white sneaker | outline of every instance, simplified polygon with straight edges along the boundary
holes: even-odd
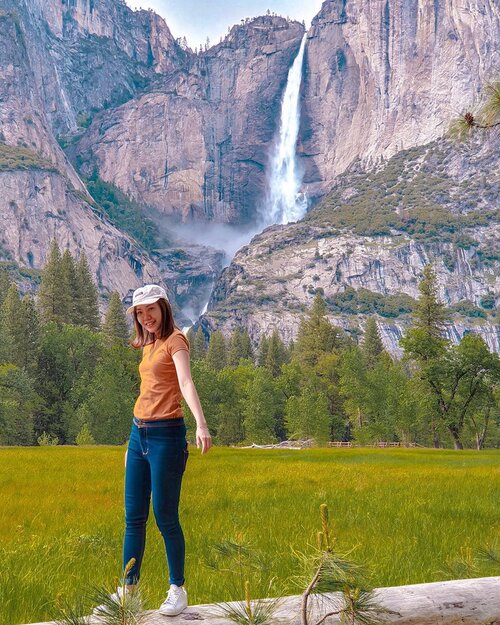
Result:
[[[126,603],[131,607],[130,603],[131,598],[134,597],[133,608],[140,611],[143,608],[138,589],[132,592],[125,587],[118,586],[116,593],[109,595],[109,601],[117,605],[121,605],[124,593],[126,596],[130,595]],[[92,615],[97,617],[102,616],[106,616],[112,613],[109,604],[104,604],[104,603],[93,608]]]
[[[184,586],[178,586],[174,584],[171,584],[166,598],[158,610],[162,615],[173,616],[180,614],[187,606],[187,593]]]

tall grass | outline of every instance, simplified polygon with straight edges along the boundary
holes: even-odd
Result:
[[[186,586],[191,604],[236,599],[225,589],[224,575],[205,566],[213,543],[229,537],[243,539],[263,552],[270,574],[278,576],[282,592],[299,593],[288,581],[297,573],[297,564],[290,547],[303,552],[316,540],[318,505],[328,503],[334,532],[342,549],[356,548],[354,557],[368,566],[375,587],[434,581],[446,578],[446,563],[458,557],[465,548],[475,549],[493,542],[499,534],[500,455],[498,451],[323,449],[295,451],[213,448],[206,457],[192,447],[181,498],[181,517],[187,545]],[[123,493],[124,447],[81,447],[0,448],[0,556],[3,572],[0,576],[0,622],[12,625],[50,619],[54,614],[54,600],[59,593],[69,602],[97,585],[105,585],[120,574],[123,527]],[[157,608],[169,586],[163,543],[151,513],[141,584],[147,608]],[[253,597],[266,592],[266,579],[252,586]],[[479,576],[495,573],[486,564],[478,572]]]

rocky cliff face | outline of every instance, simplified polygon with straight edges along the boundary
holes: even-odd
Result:
[[[276,328],[287,341],[296,338],[299,322],[318,291],[325,298],[332,322],[356,336],[362,332],[367,315],[375,315],[386,348],[395,355],[402,354],[397,342],[411,321],[410,314],[418,295],[418,283],[425,265],[432,261],[438,277],[440,297],[454,315],[447,331],[451,340],[458,341],[467,330],[481,334],[492,350],[500,351],[500,327],[497,321],[496,306],[500,301],[500,229],[498,219],[498,141],[460,147],[437,142],[392,159],[375,173],[346,175],[340,178],[336,187],[304,222],[268,228],[238,252],[216,285],[207,312],[200,323],[208,330],[221,329],[229,334],[236,325],[245,326],[256,341]],[[419,188],[427,198],[427,205],[420,206]],[[396,219],[401,204],[406,207],[401,222]],[[377,203],[377,192],[390,203]]]
[[[207,262],[200,261],[201,250],[183,252],[182,262],[173,257],[175,250],[155,254],[154,260],[135,241],[118,230],[97,210],[82,181],[56,140],[56,135],[65,134],[82,124],[86,125],[94,113],[132,97],[157,75],[176,71],[187,55],[173,39],[164,21],[150,11],[132,12],[122,1],[87,0],[83,1],[0,0],[0,174],[2,190],[0,219],[2,223],[1,260],[13,261],[24,267],[40,268],[44,264],[51,240],[56,237],[61,247],[68,247],[76,256],[78,250],[85,249],[101,292],[105,293],[116,289],[123,296],[145,281],[164,282],[174,301],[180,305],[189,304],[190,297],[185,295],[186,285],[212,284],[214,270],[219,271],[222,262],[221,253],[207,251]],[[179,322],[188,321],[179,314]]]
[[[102,178],[115,184],[137,200],[186,221],[191,219],[235,223],[243,223],[253,220],[263,195],[268,154],[278,121],[281,95],[285,85],[288,69],[298,49],[303,32],[300,24],[276,17],[262,17],[233,29],[223,42],[200,55],[191,58],[183,71],[157,79],[153,91],[129,102],[113,111],[100,114],[78,145],[74,155],[84,163],[83,170],[89,172],[96,166]]]
[[[0,97],[2,104],[0,108],[0,139],[10,145],[29,148],[52,163],[59,170],[64,172],[73,186],[83,192],[85,188],[56,141],[51,129],[43,95],[37,87],[36,67],[32,65],[29,53],[28,44],[29,39],[18,14],[12,11],[0,10],[0,66],[1,70]]]
[[[122,294],[130,288],[136,288],[145,281],[161,281],[161,275],[157,267],[138,247],[134,242],[121,233],[87,204],[78,192],[68,186],[67,180],[58,172],[39,169],[0,172],[0,183],[2,190],[0,197],[0,229],[2,233],[1,246],[2,256],[6,259],[12,259],[27,267],[39,268],[44,265],[51,241],[55,238],[62,249],[68,248],[76,258],[83,248],[88,257],[90,267],[96,276],[97,284],[101,291],[109,292],[116,290]]]
[[[240,224],[254,221],[265,194],[267,165],[279,121],[280,102],[290,65],[299,48],[303,26],[282,18],[267,16],[234,27],[222,43],[198,55],[180,48],[163,20],[150,11],[131,11],[122,0],[0,0],[0,174],[5,192],[1,198],[5,232],[1,256],[35,268],[42,265],[53,234],[73,250],[85,246],[102,290],[117,288],[122,295],[144,279],[164,280],[177,300],[195,312],[200,309],[190,288],[208,289],[223,261],[215,250],[162,250],[149,255],[99,215],[78,173],[99,175],[141,203],[182,221],[210,221]],[[394,297],[385,308],[391,313],[400,305],[399,319],[382,330],[395,351],[398,331],[414,293],[421,263],[434,258],[441,268],[442,295],[449,304],[467,300],[470,314],[492,300],[491,290],[497,286],[490,270],[498,256],[490,250],[497,235],[490,212],[493,190],[485,177],[482,191],[465,199],[466,172],[480,172],[466,159],[444,167],[434,154],[435,178],[420,179],[416,168],[413,184],[398,188],[405,170],[385,176],[394,181],[380,193],[371,181],[383,158],[440,136],[462,107],[469,106],[499,66],[500,10],[495,0],[414,0],[402,3],[396,0],[326,0],[308,34],[301,99],[302,121],[298,147],[308,197],[319,199],[336,184],[334,194],[311,214],[306,225],[267,231],[236,258],[215,290],[212,310],[205,322],[215,328],[242,320],[256,334],[280,320],[286,339],[294,333],[299,315],[317,288],[331,298],[331,315],[347,308],[341,294],[363,293],[365,307],[384,310],[383,298]],[[452,214],[455,232],[463,225],[476,243],[468,247],[456,240],[421,242],[416,227],[434,220],[442,229],[443,211]],[[268,269],[260,256],[277,268],[269,287],[252,274],[265,276]],[[338,177],[354,166],[369,171],[356,180]],[[483,308],[478,320],[492,328],[492,308]],[[485,168],[495,161],[498,148],[477,159]],[[338,319],[355,331],[359,320],[342,313]],[[252,312],[239,296],[246,293],[253,304]],[[232,307],[232,322],[225,313],[236,300],[243,308]],[[289,257],[280,260],[281,250],[289,243]],[[313,256],[334,259],[326,266]],[[284,276],[284,262],[295,268]],[[458,192],[448,185],[454,179]]]
[[[151,11],[134,12],[121,0],[3,0],[18,17],[33,71],[34,84],[41,96],[53,130],[57,134],[75,130],[82,121],[86,123],[90,116],[102,108],[115,106],[135,96],[156,74],[176,71],[185,60],[186,54],[176,43],[163,19]]]
[[[201,324],[210,332],[218,328],[229,335],[236,326],[246,327],[256,344],[262,335],[269,335],[277,328],[285,341],[295,340],[300,322],[318,290],[323,294],[330,309],[329,320],[357,337],[363,331],[367,315],[375,315],[385,348],[394,355],[401,356],[398,341],[410,323],[411,298],[418,298],[418,285],[424,265],[432,261],[438,273],[440,296],[448,305],[467,300],[479,305],[483,298],[499,288],[498,271],[500,264],[496,263],[494,268],[478,266],[478,250],[486,250],[500,235],[499,226],[474,230],[470,232],[480,244],[477,248],[465,250],[450,243],[427,245],[404,236],[397,242],[391,237],[366,237],[347,235],[334,236],[323,228],[300,225],[271,227],[238,252],[229,268],[224,271],[214,290],[207,314],[202,317]],[[456,342],[468,331],[480,333],[493,351],[500,351],[500,327],[494,319],[461,317],[455,316],[454,322],[449,325],[448,337]],[[456,267],[451,272],[442,261],[445,254],[453,258]]]
[[[402,149],[426,143],[443,135],[452,119],[478,99],[478,95],[486,82],[497,80],[500,63],[500,6],[496,0],[425,0],[374,0],[370,2],[339,0],[325,0],[309,31],[305,59],[301,139],[299,150],[309,196],[316,197],[329,190],[335,177],[359,159],[368,167]]]

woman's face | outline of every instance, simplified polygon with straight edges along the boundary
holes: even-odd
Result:
[[[161,307],[157,301],[152,304],[136,306],[136,310],[137,320],[144,329],[153,334],[158,335],[160,331],[162,320],[162,314]]]

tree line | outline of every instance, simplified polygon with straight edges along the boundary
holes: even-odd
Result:
[[[263,444],[290,438],[313,439],[320,445],[332,440],[358,442],[367,444],[383,441],[439,447],[471,447],[498,446],[500,438],[499,384],[500,376],[500,359],[478,334],[466,334],[456,346],[444,337],[448,320],[446,308],[438,299],[435,273],[431,265],[426,265],[419,288],[420,296],[413,312],[412,324],[400,341],[404,356],[397,361],[384,349],[374,316],[368,317],[360,344],[343,329],[330,324],[322,296],[317,294],[308,313],[301,321],[296,341],[286,346],[276,330],[269,337],[263,336],[255,355],[246,331],[236,328],[228,342],[220,332],[213,332],[207,348],[201,328],[192,338],[193,374],[206,414],[220,444],[258,443]]]
[[[189,333],[193,377],[215,442],[220,445],[265,444],[286,439],[313,439],[317,445],[333,440],[353,441],[363,444],[385,441],[454,448],[498,446],[500,439],[499,386],[500,360],[478,334],[466,334],[456,346],[444,337],[448,313],[438,299],[435,274],[431,265],[426,265],[419,288],[420,296],[412,314],[412,324],[400,341],[404,357],[395,360],[384,348],[374,315],[367,318],[361,342],[328,320],[325,302],[318,293],[300,324],[296,340],[286,345],[277,330],[261,338],[256,346],[245,329],[237,326],[227,338],[219,330],[209,334],[200,327]],[[111,294],[102,323],[99,314],[98,295],[83,251],[76,261],[67,249],[63,254],[53,240],[35,303],[31,294],[22,297],[4,270],[0,272],[0,445],[65,444],[122,444],[128,439],[134,403],[139,391],[138,365],[141,354],[130,347],[130,328],[118,293]],[[190,431],[194,433],[194,419],[185,405],[185,411]]]

